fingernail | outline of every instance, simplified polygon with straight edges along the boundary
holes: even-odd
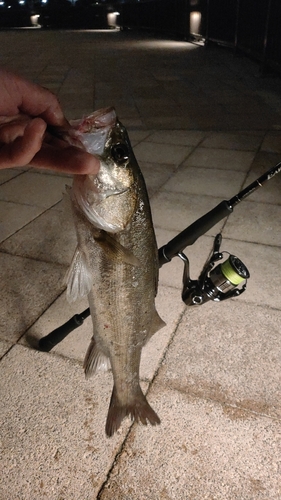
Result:
[[[61,109],[56,109],[58,110],[53,111],[53,116],[55,121],[54,125],[58,125],[65,128],[69,128],[70,126]]]

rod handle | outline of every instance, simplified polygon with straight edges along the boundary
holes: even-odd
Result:
[[[47,335],[39,340],[38,346],[40,351],[48,352],[56,345],[62,341],[69,333],[78,327],[81,326],[85,319],[90,313],[88,308],[84,313],[75,315],[67,321],[67,322],[51,332]]]
[[[158,252],[159,262],[159,267],[168,262],[179,253],[183,251],[185,247],[192,245],[198,238],[204,234],[218,222],[230,214],[233,210],[228,201],[224,200],[209,212],[197,220],[165,245],[160,248]]]

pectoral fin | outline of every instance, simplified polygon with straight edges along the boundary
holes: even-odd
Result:
[[[77,246],[69,269],[65,277],[65,282],[67,285],[67,300],[70,302],[75,302],[79,298],[86,296],[90,292],[92,285],[93,279],[84,254]]]
[[[135,266],[139,266],[140,264],[139,259],[133,255],[133,253],[122,245],[111,235],[104,230],[100,230],[94,235],[94,239],[96,243],[100,246],[111,260],[120,260],[125,263]]]

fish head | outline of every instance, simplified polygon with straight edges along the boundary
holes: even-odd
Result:
[[[82,211],[91,223],[96,227],[105,231],[115,233],[125,229],[135,212],[137,201],[137,193],[134,164],[135,159],[125,127],[118,121],[114,108],[107,108],[94,113],[77,126],[77,137],[87,151],[100,157],[100,169],[97,175],[78,175],[74,176],[72,195]]]

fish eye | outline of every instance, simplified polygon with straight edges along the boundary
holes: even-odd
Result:
[[[122,143],[118,143],[114,145],[113,145],[111,149],[111,154],[115,162],[123,162],[129,159],[129,153],[127,145]]]

